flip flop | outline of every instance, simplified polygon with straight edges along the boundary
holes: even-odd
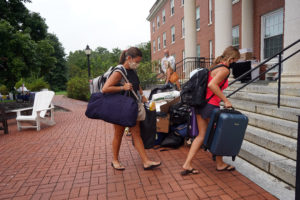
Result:
[[[114,162],[111,162],[111,166],[116,170],[125,170],[125,167],[123,166],[122,165],[120,162],[118,167],[117,167],[112,163]]]
[[[199,171],[193,168],[191,170],[187,170],[181,171],[181,175],[184,176],[191,174],[198,174],[199,172]]]
[[[234,171],[235,169],[235,167],[228,164],[229,165],[227,165],[222,169],[217,169],[216,167],[216,171]]]
[[[144,167],[144,170],[151,170],[161,165],[161,161],[160,163],[155,165],[151,165],[147,167]]]

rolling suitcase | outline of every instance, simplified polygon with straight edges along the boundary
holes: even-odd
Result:
[[[207,129],[203,145],[205,150],[209,150],[213,155],[213,159],[215,160],[215,156],[232,156],[232,160],[234,161],[240,150],[243,140],[248,123],[248,117],[238,111],[231,109],[215,109],[212,114]]]

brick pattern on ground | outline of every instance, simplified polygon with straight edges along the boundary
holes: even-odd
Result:
[[[71,112],[55,111],[55,117],[56,125],[52,127],[42,126],[40,133],[33,129],[29,129],[18,132],[15,120],[9,120],[9,134],[5,135],[1,131],[0,138],[0,199],[95,199],[129,199],[206,199],[224,200],[237,199],[276,199],[276,198],[236,171],[232,172],[216,172],[215,164],[212,160],[210,154],[201,150],[196,156],[193,163],[194,167],[200,170],[200,174],[182,177],[179,172],[189,150],[186,146],[175,150],[161,152],[157,150],[147,150],[148,156],[153,159],[163,161],[161,167],[152,171],[144,171],[141,160],[133,146],[130,136],[124,136],[120,152],[120,160],[127,169],[123,171],[115,171],[110,165],[112,158],[112,150],[111,146],[113,134],[113,126],[102,121],[88,119],[84,114],[87,103],[67,98],[61,95],[55,96],[54,104],[71,110]]]

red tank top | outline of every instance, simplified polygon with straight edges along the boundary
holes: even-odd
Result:
[[[216,106],[220,106],[221,99],[216,95],[214,95],[208,102],[208,103]],[[220,88],[223,84],[223,88],[222,86],[221,90],[222,91],[228,87],[228,79],[223,80],[220,84],[219,82],[219,86]],[[207,87],[207,90],[206,99],[210,98],[214,93]],[[208,83],[212,80],[213,76],[212,78],[210,74],[211,74],[209,71],[209,76]],[[225,81],[225,85],[224,83]]]

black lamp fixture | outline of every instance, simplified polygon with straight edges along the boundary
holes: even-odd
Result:
[[[85,51],[86,56],[87,54],[88,68],[88,76],[90,79],[90,61],[89,57],[91,53],[91,48],[90,50],[89,45],[87,45]]]

